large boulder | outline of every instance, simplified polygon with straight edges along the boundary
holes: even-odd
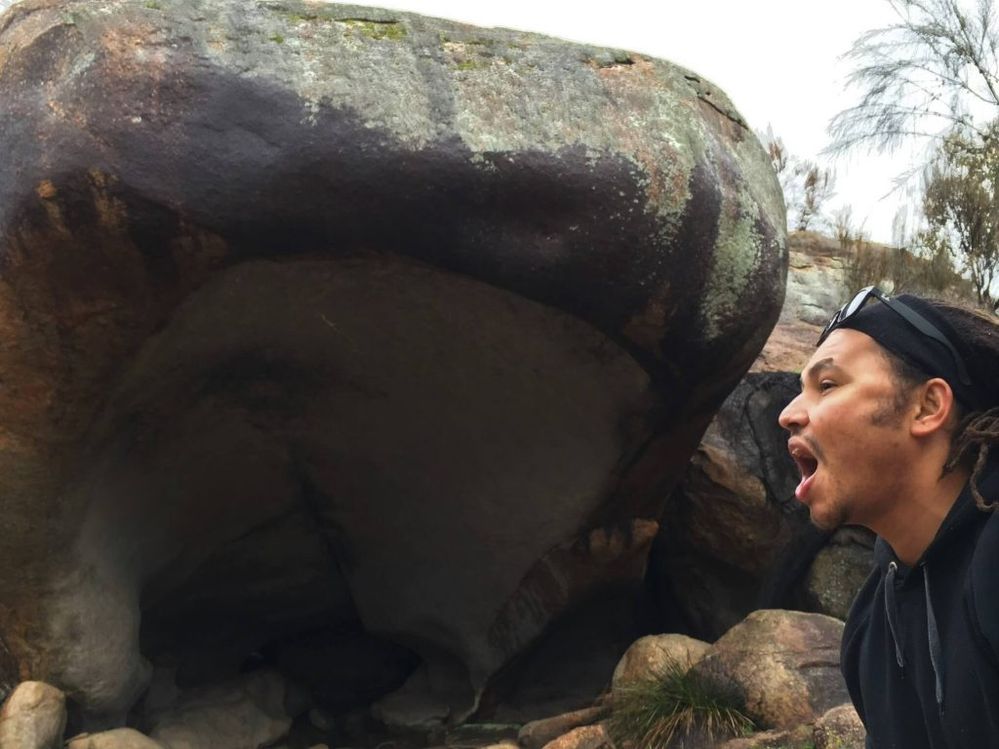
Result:
[[[813,722],[830,709],[849,702],[849,695],[839,669],[839,654],[843,623],[825,615],[779,610],[761,610],[753,613],[718,640],[693,667],[692,672],[738,695],[745,707],[745,713],[761,728],[791,729],[802,724]]]
[[[118,721],[150,681],[150,663],[173,664],[185,684],[225,676],[284,640],[319,630],[362,631],[385,644],[368,651],[378,669],[402,646],[426,667],[427,703],[445,705],[452,721],[473,710],[492,677],[581,601],[641,578],[664,502],[716,407],[751,364],[782,306],[786,258],[783,204],[766,154],[723,93],[692,72],[647,57],[504,30],[486,30],[390,11],[308,2],[25,0],[0,18],[0,265],[0,513],[0,632],[16,671],[65,687],[93,723]]]

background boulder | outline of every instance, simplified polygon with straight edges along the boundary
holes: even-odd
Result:
[[[759,606],[764,596],[788,597],[826,538],[809,524],[807,510],[793,498],[799,472],[787,452],[786,434],[777,423],[778,414],[800,389],[796,373],[749,373],[723,404],[689,464],[685,480],[671,498],[654,560],[661,583],[668,586],[682,616],[681,627],[701,638],[714,640]]]
[[[799,372],[809,359],[822,328],[847,295],[845,269],[849,260],[836,241],[803,231],[791,235],[788,291],[778,323],[749,373],[725,401],[706,432],[689,465],[683,482],[670,500],[652,558],[651,579],[660,597],[677,615],[670,628],[712,641],[757,608],[801,609],[845,619],[851,601],[872,567],[873,534],[857,527],[830,535],[817,531],[809,522],[807,509],[793,498],[800,474],[786,451],[787,434],[776,421],[780,411],[800,392]]]

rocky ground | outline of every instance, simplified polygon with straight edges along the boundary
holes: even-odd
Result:
[[[635,642],[616,667],[608,691],[592,706],[522,724],[469,723],[448,731],[411,732],[404,735],[373,731],[360,716],[334,718],[309,705],[309,700],[278,674],[262,670],[227,684],[169,695],[149,694],[142,710],[132,716],[145,732],[129,727],[94,733],[67,734],[66,697],[60,690],[40,682],[23,682],[0,710],[0,745],[6,749],[159,749],[322,749],[328,747],[378,747],[385,749],[432,747],[455,749],[624,749],[636,743],[622,738],[612,726],[615,705],[629,689],[658,674],[670,662],[725,690],[737,690],[756,732],[746,736],[694,735],[672,745],[689,749],[807,749],[862,749],[865,735],[839,676],[838,659],[842,622],[824,615],[763,609],[752,614],[712,644],[679,635],[650,635]]]

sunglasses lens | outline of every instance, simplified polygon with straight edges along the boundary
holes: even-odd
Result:
[[[844,312],[844,308],[840,308],[833,316],[827,324],[820,335],[817,345],[821,345],[842,318]]]
[[[839,320],[843,320],[849,318],[859,311],[863,306],[871,295],[873,287],[866,287],[856,294],[854,298],[849,302],[839,316]]]
[[[871,296],[876,296],[878,293],[873,285],[862,289],[846,304],[835,313],[823,331],[817,344],[821,345],[831,332],[835,328],[860,310]]]

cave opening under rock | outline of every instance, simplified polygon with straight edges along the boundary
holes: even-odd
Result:
[[[331,711],[356,711],[400,687],[422,665],[434,671],[432,690],[453,712],[473,713],[486,669],[501,665],[480,640],[537,559],[564,540],[567,528],[584,527],[647,435],[654,402],[645,372],[622,350],[582,321],[502,290],[397,257],[252,261],[231,267],[193,294],[134,356],[100,411],[78,481],[72,485],[87,509],[76,550],[82,581],[80,608],[101,620],[99,646],[116,648],[137,676],[136,699],[150,677],[148,660],[179,688],[209,684],[261,665],[275,667],[310,690],[315,701]],[[623,600],[612,590],[602,606]]]

